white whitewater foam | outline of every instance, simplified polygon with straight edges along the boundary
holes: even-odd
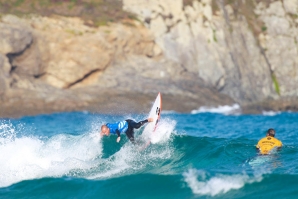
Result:
[[[152,134],[151,132],[150,139],[152,144],[167,142],[168,141],[170,137],[172,132],[173,132],[176,125],[176,122],[172,120],[165,119],[160,122],[159,123],[156,129]]]
[[[138,151],[137,148],[128,141],[119,151],[107,158],[102,158],[103,144],[98,132],[98,125],[92,126],[90,131],[85,134],[75,136],[67,134],[60,134],[47,138],[42,138],[31,136],[20,136],[21,132],[16,133],[16,131],[10,123],[0,125],[0,187],[5,187],[24,180],[36,179],[46,177],[74,176],[92,179],[116,177],[123,175],[134,173],[151,165],[153,167],[162,160],[170,158],[173,152],[171,147],[170,136],[175,126],[175,122],[170,120],[165,120],[159,124],[160,127],[157,132],[160,136],[154,135],[154,141],[157,145],[153,144],[143,151]]]
[[[213,177],[209,178],[207,178],[207,174],[205,171],[193,169],[191,169],[184,173],[183,172],[184,179],[185,181],[191,189],[194,194],[203,195],[208,195],[213,196],[225,193],[229,191],[234,189],[238,189],[242,188],[245,184],[249,183],[258,182],[262,180],[262,176],[255,176],[251,177],[245,174],[223,175],[217,175]]]
[[[143,132],[142,131],[141,139],[145,140],[146,141],[151,140],[149,141],[153,144],[166,142],[170,137],[171,134],[174,130],[176,123],[174,120],[167,119],[165,118],[159,122],[154,132],[150,132],[150,128],[149,131],[145,128]]]
[[[277,115],[281,113],[280,111],[274,112],[276,111],[262,111],[262,114],[265,116],[273,116]]]
[[[204,113],[208,112],[210,113],[214,113],[227,114],[225,115],[232,114],[239,114],[241,112],[241,108],[240,108],[239,104],[235,104],[231,106],[229,106],[227,105],[215,107],[201,107],[197,110],[194,110],[190,112],[193,114]]]
[[[2,123],[0,133],[1,138],[0,145],[0,187],[4,187],[23,180],[33,179],[45,177],[54,177],[66,175],[73,170],[87,170],[97,165],[93,160],[102,154],[102,147],[100,144],[100,137],[97,132],[95,133],[91,133],[79,136],[74,136],[62,134],[54,136],[47,140],[43,140],[39,138],[26,136],[20,137],[16,137],[14,131],[6,127]]]

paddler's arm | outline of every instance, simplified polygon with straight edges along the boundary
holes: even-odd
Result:
[[[282,147],[283,146],[281,141],[280,140],[279,147],[278,145],[277,150],[280,150]]]
[[[256,146],[255,146],[257,151],[260,151],[260,147],[258,143]]]
[[[259,140],[256,146],[256,148],[260,150],[262,144],[261,140],[263,139]]]

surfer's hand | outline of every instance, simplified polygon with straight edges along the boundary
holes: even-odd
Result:
[[[148,122],[153,122],[153,118],[148,118]]]
[[[119,137],[118,136],[116,142],[119,143],[121,138]]]

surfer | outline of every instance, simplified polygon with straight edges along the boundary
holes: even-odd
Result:
[[[275,138],[275,130],[271,128],[267,131],[266,137],[265,137],[260,140],[259,141],[256,147],[260,152],[260,153],[264,155],[264,154],[268,154],[272,149],[277,148],[279,148],[278,149],[282,147],[282,142],[279,140]]]
[[[101,130],[100,135],[103,136],[108,136],[111,134],[109,133],[116,134],[118,136],[116,141],[119,142],[120,142],[120,135],[121,133],[125,133],[130,141],[133,143],[135,143],[134,138],[134,129],[138,129],[145,124],[153,121],[153,118],[148,118],[148,119],[138,122],[138,123],[133,120],[129,119],[127,119],[127,120],[114,123],[108,123],[104,125],[101,126]]]

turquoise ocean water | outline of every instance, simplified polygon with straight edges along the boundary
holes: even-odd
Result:
[[[123,134],[120,144],[115,142],[116,136],[100,138],[98,133],[101,124],[131,118],[138,120],[144,119],[147,115],[107,115],[84,112],[61,113],[24,117],[17,119],[0,119],[0,198],[128,198],[258,198],[298,198],[298,129],[298,113],[275,113],[255,115],[229,115],[214,113],[196,113],[182,114],[164,111],[161,116],[161,120],[155,133],[151,138],[153,144],[141,151],[138,146],[132,145]],[[284,146],[281,150],[265,156],[258,155],[255,146],[259,139],[265,136],[267,128],[276,128],[276,137],[282,141]],[[137,137],[141,139],[143,128],[135,132]]]

